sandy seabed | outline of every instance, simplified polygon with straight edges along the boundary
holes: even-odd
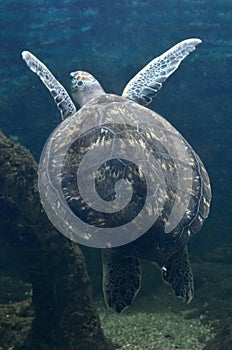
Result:
[[[106,336],[116,345],[118,349],[137,350],[171,350],[175,349],[188,350],[202,350],[207,341],[214,337],[213,324],[212,322],[203,323],[203,316],[193,317],[194,309],[189,310],[173,311],[171,307],[164,312],[143,311],[143,305],[138,305],[134,311],[129,310],[119,315],[116,314],[105,308],[103,303],[98,302],[98,311],[100,315],[103,330]],[[147,310],[152,298],[148,297],[143,299],[143,304],[147,304],[146,308]],[[159,301],[157,297],[155,302]]]

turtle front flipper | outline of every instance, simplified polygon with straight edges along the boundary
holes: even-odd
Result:
[[[161,87],[163,82],[178,68],[180,64],[190,53],[196,49],[196,46],[202,42],[201,40],[196,38],[192,38],[180,42],[164,53],[160,56],[155,58],[149,63],[131,79],[124,89],[122,96],[129,99],[133,100],[138,103],[145,106],[151,103],[153,98]]]
[[[162,277],[165,282],[169,284],[171,288],[175,295],[183,299],[188,303],[192,300],[194,293],[194,288],[193,277],[188,257],[187,246],[169,258],[162,268]]]
[[[132,304],[141,286],[141,271],[140,260],[135,257],[129,257],[123,256],[118,254],[112,250],[107,250],[103,249],[102,252],[103,278],[103,289],[105,301],[108,307],[114,311],[120,313]]]
[[[73,115],[76,111],[76,108],[74,104],[69,95],[65,89],[54,76],[44,64],[36,57],[28,51],[23,51],[21,56],[31,70],[38,75],[38,76],[51,93],[57,106],[60,111],[62,119],[63,120],[69,116]]]

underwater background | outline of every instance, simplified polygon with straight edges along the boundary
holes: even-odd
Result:
[[[186,139],[199,155],[207,169],[211,180],[213,197],[210,215],[200,232],[189,242],[189,251],[195,277],[195,297],[191,304],[185,306],[171,295],[154,267],[144,263],[142,289],[134,304],[123,315],[115,315],[106,309],[103,303],[101,288],[101,263],[99,251],[85,247],[80,247],[86,258],[87,269],[92,281],[94,300],[106,336],[119,349],[159,350],[164,349],[232,349],[231,311],[232,279],[232,238],[231,208],[232,188],[231,184],[232,156],[231,98],[232,94],[232,40],[231,36],[232,2],[227,0],[183,0],[105,1],[101,0],[91,1],[10,1],[0,2],[1,49],[0,62],[1,85],[0,114],[0,129],[10,140],[26,147],[38,162],[43,147],[52,130],[61,122],[59,112],[47,90],[35,75],[30,72],[21,57],[22,50],[29,50],[45,63],[63,85],[70,91],[69,72],[79,70],[91,72],[101,83],[105,91],[120,95],[127,82],[146,64],[153,58],[161,54],[180,41],[189,38],[200,38],[203,42],[181,65],[179,69],[168,79],[149,107],[165,117]],[[1,231],[0,236],[0,304],[6,305],[25,300],[30,296],[31,285],[27,273]],[[0,349],[17,349],[17,332],[12,336],[12,324],[6,322],[2,307],[0,318]],[[12,212],[0,212],[0,220],[4,221],[7,216],[11,217]],[[0,224],[1,230],[6,229],[6,225]],[[83,350],[84,346],[73,348]],[[41,346],[34,349],[46,349]],[[54,346],[49,349],[59,349]]]

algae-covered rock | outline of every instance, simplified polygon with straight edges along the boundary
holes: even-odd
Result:
[[[230,324],[229,324],[225,326],[216,334],[216,337],[209,341],[203,349],[204,350],[231,350],[232,348],[232,325]]]
[[[5,305],[0,305],[0,349],[16,349],[23,348],[28,334],[31,328],[31,324],[33,319],[34,314],[33,313],[33,309],[31,299],[28,299],[23,301]]]
[[[1,236],[14,251],[22,262],[28,273],[33,290],[33,304],[35,317],[33,321],[31,331],[22,349],[39,349],[43,350],[48,349],[67,349],[87,350],[92,349],[107,350],[112,348],[105,338],[100,326],[100,321],[93,305],[91,284],[86,269],[84,258],[78,246],[57,232],[49,222],[41,207],[37,186],[37,165],[30,152],[20,145],[7,138],[0,131],[0,228]]]

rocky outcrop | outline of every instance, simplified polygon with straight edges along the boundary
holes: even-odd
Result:
[[[84,258],[77,244],[73,243],[56,231],[47,218],[41,206],[37,186],[37,165],[29,151],[22,146],[15,143],[0,132],[0,234],[7,244],[17,255],[27,270],[33,290],[33,298],[34,318],[31,330],[22,349],[59,350],[67,349],[86,350],[109,350],[113,348],[105,338],[100,326],[100,321],[93,305],[91,285],[86,269]]]

